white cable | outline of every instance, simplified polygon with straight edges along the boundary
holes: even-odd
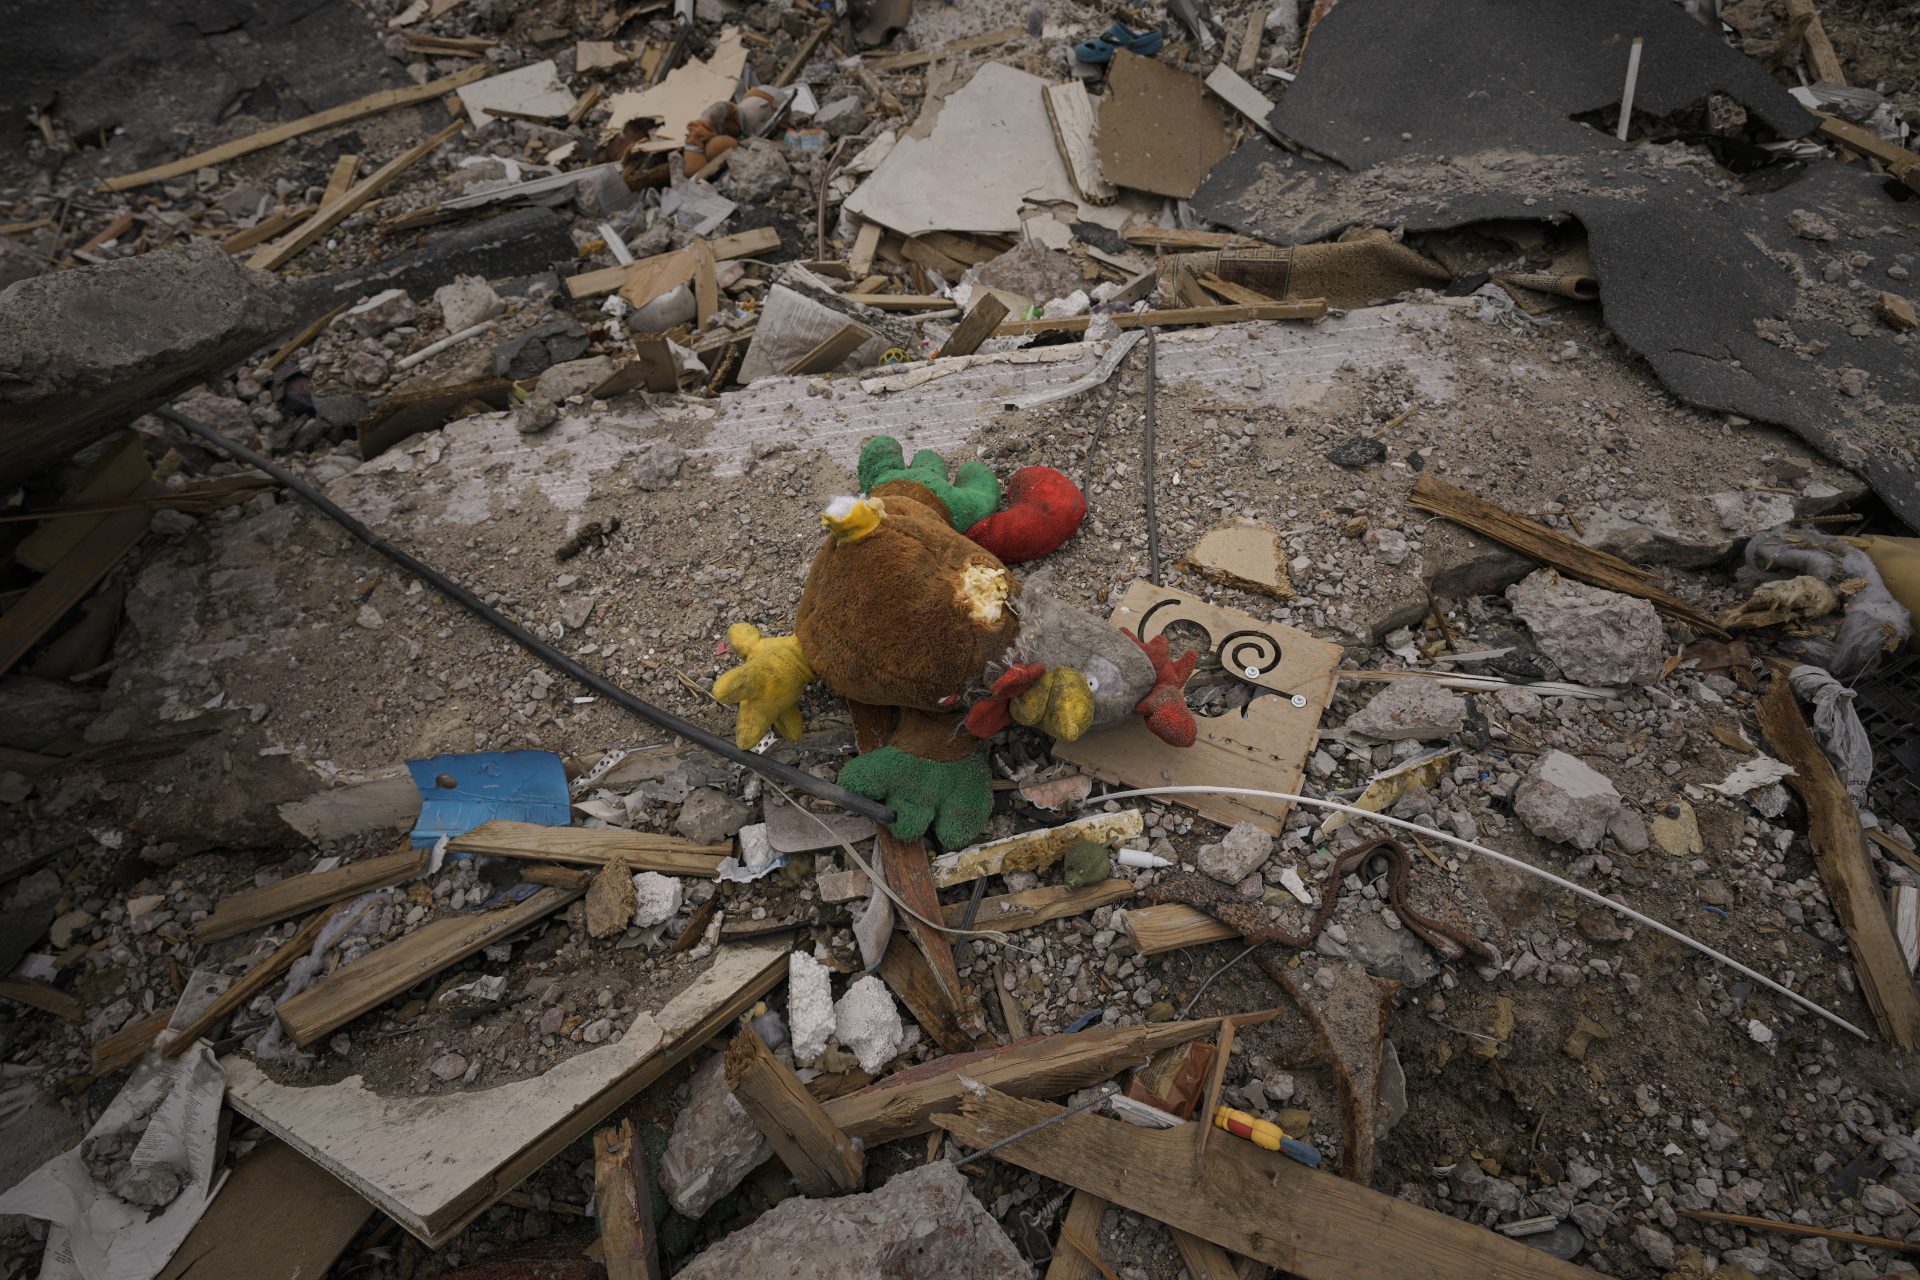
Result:
[[[1157,795],[1208,794],[1283,800],[1342,813],[1421,833],[1490,858],[1547,881],[1645,925],[1741,973],[1864,1040],[1873,1039],[1867,1032],[1757,971],[1695,939],[1633,909],[1557,875],[1487,847],[1426,826],[1346,804],[1281,791],[1194,785],[1134,789],[1093,796],[1081,802],[1081,808],[1111,800]]]

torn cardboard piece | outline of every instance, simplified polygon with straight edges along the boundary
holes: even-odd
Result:
[[[1191,198],[1209,172],[1229,151],[1224,119],[1205,94],[1202,80],[1159,61],[1122,50],[1114,54],[1106,93],[1101,101],[1096,143],[1101,176],[1111,184],[1180,199]]]
[[[678,136],[693,119],[714,102],[732,101],[747,59],[741,28],[730,27],[719,37],[713,55],[706,60],[693,59],[670,73],[660,84],[641,90],[617,94],[608,102],[609,114],[602,136],[614,136],[630,121],[650,118],[659,121],[661,130],[668,136]]]

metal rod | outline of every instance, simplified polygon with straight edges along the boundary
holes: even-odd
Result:
[[[1154,329],[1148,327],[1148,351],[1145,396],[1144,458],[1145,514],[1147,528],[1150,580],[1155,587],[1161,585],[1161,567],[1157,519],[1156,482],[1156,417],[1157,339]]]
[[[642,699],[586,667],[482,601],[469,590],[377,534],[302,479],[254,451],[225,438],[208,425],[163,406],[154,413],[272,477],[378,553],[395,562],[483,620],[549,666],[654,725],[770,779],[884,824],[895,820],[890,808],[793,767],[754,752],[741,750],[731,742]]]
[[[1072,1115],[1086,1111],[1103,1103],[1118,1092],[1118,1085],[1110,1082],[1101,1086],[1096,1094],[1047,1118],[952,1162],[956,1169],[1029,1136]]]

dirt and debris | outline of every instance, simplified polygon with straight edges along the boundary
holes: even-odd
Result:
[[[265,966],[205,1037],[251,1095],[296,1098],[321,1118],[268,1115],[252,1099],[223,1130],[224,1161],[320,1168],[379,1213],[315,1227],[301,1256],[373,1280],[540,1273],[580,1258],[598,1210],[594,1130],[629,1122],[638,1247],[666,1274],[1021,1275],[1054,1268],[1151,1280],[1220,1271],[1207,1250],[1277,1248],[1263,1191],[1194,1213],[1184,1172],[1272,1158],[1265,1185],[1344,1176],[1384,1214],[1433,1210],[1474,1229],[1475,1272],[1840,1279],[1907,1274],[1920,1239],[1920,1092],[1899,1017],[1910,1000],[1916,812],[1873,807],[1914,760],[1901,557],[1913,534],[1914,15],[1897,4],[1641,4],[1592,13],[1570,2],[1408,14],[1385,2],[575,5],[383,0],[309,13],[35,14],[0,57],[0,1123],[24,1159],[9,1180],[77,1146],[87,1176],[144,1214],[179,1198],[181,1171],[142,1158],[140,1126],[82,1139],[147,1045],[166,1054],[196,995]],[[635,720],[381,555],[270,475],[151,412],[167,402],[335,502],[485,603],[643,699],[731,742],[715,680],[737,666],[728,628],[791,629],[823,512],[857,491],[864,442],[887,434],[1004,483],[1039,467],[1084,497],[1084,522],[1038,562],[1050,595],[1102,619],[1152,581],[1247,620],[1232,636],[1171,626],[1172,654],[1197,649],[1182,697],[1205,733],[1282,703],[1246,666],[1254,627],[1291,627],[1341,665],[1293,750],[1307,795],[1412,823],[1383,858],[1376,818],[1286,805],[1269,821],[1218,824],[1176,797],[1104,798],[1119,781],[1208,783],[1154,756],[1140,779],[1074,764],[1019,719],[976,757],[992,779],[983,843],[1023,837],[1062,856],[903,883],[924,856],[832,805]],[[571,781],[573,833],[609,843],[573,865],[422,851],[432,870],[203,942],[195,928],[242,891],[393,853],[418,800],[401,763],[444,753],[538,748],[558,753]],[[1189,1142],[1140,1201],[1089,1201],[1117,1172],[1039,1159],[1120,1124],[1104,1104],[956,1170],[968,1127],[1003,1105],[1075,1104],[1098,1077],[994,1071],[992,1050],[1079,1053],[1085,1036],[1211,1020],[1132,1075],[1137,1097],[1181,1110],[1153,1141]],[[720,1053],[743,1019],[865,1153],[865,1191],[807,1199],[729,1089]],[[814,683],[770,758],[831,783],[855,753],[852,712]],[[432,1116],[469,1100],[578,1096],[577,1110],[546,1132],[432,1133]],[[1845,784],[1823,789],[1761,730],[1773,683],[1792,679]],[[283,1138],[328,1127],[354,1090],[394,1118],[343,1162]],[[1531,559],[1526,528],[1617,556],[1644,598]],[[1485,538],[1409,502],[1414,482],[1442,478],[1524,529]],[[444,955],[384,1004],[355,1003],[402,939],[445,938]],[[365,1010],[301,1049],[274,1009],[297,991]],[[1312,1145],[1319,1173],[1219,1129],[1198,1143],[1216,1105]],[[59,1250],[43,1222],[1,1219],[0,1268],[30,1275]],[[486,945],[458,944],[536,892],[575,896]],[[1617,136],[1626,28],[1647,41],[1624,143]],[[1789,988],[1799,1003],[1647,926],[1657,920]],[[444,1217],[420,1221],[397,1188],[451,1187]],[[1584,898],[1463,846],[1477,843],[1565,878]],[[1330,1274],[1311,1249],[1255,1273]],[[1084,808],[1128,835],[1079,841]]]

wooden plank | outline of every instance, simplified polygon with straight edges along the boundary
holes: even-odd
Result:
[[[1159,248],[1171,250],[1201,250],[1263,246],[1265,242],[1246,236],[1233,233],[1174,229],[1145,226],[1129,228],[1122,233],[1124,240],[1131,246],[1143,248]]]
[[[1123,878],[1114,878],[1077,889],[1050,886],[982,899],[971,928],[983,931],[1012,932],[1027,929],[1049,921],[1081,915],[1130,898],[1136,890],[1132,882]],[[945,919],[948,926],[957,927],[965,917],[968,904],[956,903],[945,908]]]
[[[237,139],[169,163],[105,181],[103,191],[119,191],[177,176],[221,163],[307,133],[402,106],[432,100],[493,73],[491,67],[479,66],[417,86],[381,92]]]
[[[1105,1212],[1110,1206],[1106,1201],[1086,1191],[1076,1190],[1069,1204],[1044,1280],[1103,1280],[1102,1265],[1097,1257],[1089,1257],[1085,1249],[1098,1249],[1098,1234]]]
[[[940,356],[962,356],[974,353],[983,342],[995,332],[1010,311],[1007,304],[995,294],[985,293],[970,309],[941,348]]]
[[[623,1119],[617,1127],[599,1129],[594,1136],[595,1166],[595,1215],[600,1227],[601,1258],[609,1280],[661,1280],[648,1157],[636,1137],[631,1119]]]
[[[885,311],[921,312],[954,309],[956,305],[951,298],[936,295],[847,293],[840,295],[847,300]]]
[[[788,86],[804,67],[831,28],[831,20],[821,19],[796,48],[793,54],[778,73],[772,84],[776,87]]]
[[[90,1069],[95,1076],[104,1076],[134,1064],[144,1057],[161,1031],[165,1029],[172,1015],[169,1010],[132,1023],[92,1045]]]
[[[880,224],[872,222],[861,223],[848,258],[851,277],[863,279],[871,273],[873,260],[886,231]]]
[[[1118,314],[1113,317],[1120,329],[1190,325],[1214,325],[1259,321],[1315,319],[1325,315],[1327,308],[1324,299],[1297,299],[1286,302],[1251,305],[1231,305],[1175,308],[1131,314]],[[1045,332],[1085,332],[1091,317],[1084,316],[1014,321],[1001,324],[995,331],[995,336],[1021,336]]]
[[[1268,119],[1275,105],[1238,74],[1223,63],[1215,67],[1203,82],[1207,88],[1275,142],[1284,145],[1283,137],[1269,125]]]
[[[266,368],[272,370],[324,332],[334,319],[352,305],[352,300],[339,303],[301,329],[294,335],[267,360]]]
[[[1151,1130],[1087,1113],[1061,1116],[1061,1106],[989,1092],[984,1098],[966,1098],[961,1113],[936,1116],[936,1123],[971,1147],[983,1147],[1039,1122],[1060,1117],[1041,1132],[1000,1149],[995,1157],[1091,1193],[1307,1280],[1525,1280],[1592,1280],[1593,1273],[1464,1221],[1368,1189],[1241,1140],[1216,1143],[1200,1163],[1193,1160],[1195,1128]]]
[[[276,1007],[282,1027],[302,1047],[346,1024],[434,974],[497,941],[510,937],[582,896],[583,890],[542,886],[525,901],[503,909],[440,918],[342,968]]]
[[[1142,955],[1154,955],[1181,948],[1237,938],[1241,936],[1238,931],[1195,908],[1178,903],[1165,903],[1127,910],[1122,917],[1123,926]]]
[[[707,845],[674,836],[609,828],[567,828],[494,820],[452,840],[448,847],[454,851],[594,867],[603,866],[617,855],[634,871],[653,871],[667,874],[716,878],[720,862],[732,851],[731,842]]]
[[[875,336],[873,332],[856,322],[850,321],[784,370],[789,375],[825,374],[836,369],[856,350]]]
[[[1789,21],[1797,25],[1805,19],[1804,36],[1808,66],[1815,82],[1845,87],[1847,82],[1842,64],[1824,29],[1820,16],[1812,0],[1786,0],[1786,11]]]
[[[319,205],[303,205],[296,208],[264,217],[253,226],[236,232],[221,241],[221,248],[230,254],[241,253],[278,235],[294,224],[311,215]]]
[[[123,211],[117,215],[104,227],[74,249],[72,254],[81,255],[90,253],[109,241],[116,240],[133,228],[137,220],[135,215],[129,211]]]
[[[584,272],[568,278],[565,283],[571,298],[578,299],[619,291],[627,281],[653,264],[681,258],[685,250],[674,250],[637,261],[629,266],[616,266]],[[727,261],[777,250],[780,244],[777,229],[764,227],[717,238],[710,242],[716,261]]]
[[[1196,1133],[1193,1144],[1193,1154],[1196,1165],[1200,1164],[1214,1128],[1212,1117],[1219,1100],[1236,1032],[1235,1022],[1230,1019],[1222,1019],[1216,1043],[1209,1080],[1201,1105]]]
[[[1123,1027],[1098,1027],[1071,1035],[1037,1037],[999,1048],[951,1056],[884,1078],[865,1089],[826,1101],[826,1112],[839,1128],[869,1146],[931,1131],[933,1114],[952,1107],[966,1090],[962,1076],[1018,1097],[1060,1096],[1107,1080],[1118,1072],[1139,1065],[1158,1052],[1215,1032],[1219,1021],[1210,1019]]]
[[[966,272],[967,264],[949,256],[919,238],[909,237],[902,241],[901,254],[909,261],[938,274],[950,285],[957,283]]]
[[[1920,191],[1920,156],[1857,125],[1827,113],[1815,113],[1821,119],[1816,131],[1821,137],[1881,162],[1891,175],[1915,191]]]
[[[1240,1273],[1227,1251],[1212,1243],[1178,1228],[1170,1228],[1174,1244],[1189,1275],[1189,1280],[1239,1280]]]
[[[973,1007],[969,995],[957,1001],[951,997],[930,968],[922,949],[896,942],[889,946],[876,973],[933,1041],[949,1054],[963,1054],[980,1047],[976,1038],[984,1028],[980,1023],[971,1029],[967,1024],[968,1011]]]
[[[982,35],[951,42],[934,50],[921,50],[904,54],[885,56],[869,60],[866,65],[871,71],[893,71],[925,66],[935,59],[997,46],[1017,38],[1024,33],[1025,27],[1013,26],[988,32]]]
[[[1658,586],[1642,571],[1622,559],[1595,549],[1431,475],[1423,474],[1416,481],[1408,502],[1417,509],[1434,513],[1584,583],[1646,599],[1662,612],[1709,636],[1727,636],[1716,620]]]
[[[253,1149],[228,1179],[155,1280],[289,1280],[325,1276],[372,1215],[373,1207],[335,1178],[278,1141],[268,1140]]]
[[[1082,81],[1076,78],[1064,83],[1048,86],[1043,92],[1043,100],[1062,159],[1078,194],[1089,203],[1099,205],[1112,203],[1118,197],[1118,188],[1103,178],[1094,142],[1095,118],[1093,102]]]
[[[0,977],[0,1000],[6,1000],[50,1013],[65,1020],[76,1022],[81,1020],[82,1008],[77,998],[44,981],[14,976]]]
[[[1254,11],[1249,14],[1247,26],[1242,38],[1234,69],[1242,77],[1251,75],[1258,69],[1260,52],[1264,35],[1266,11],[1256,5]]]
[[[644,1089],[685,1061],[785,978],[790,939],[720,947],[689,984],[655,1010],[642,1012],[616,1041],[588,1049],[542,1075],[453,1095],[377,1095],[356,1078],[319,1086],[281,1085],[240,1054],[224,1058],[229,1104],[350,1185],[422,1242],[437,1248],[574,1142],[587,1135]]]
[[[62,507],[91,503],[107,503],[131,497],[152,479],[152,471],[145,450],[145,441],[135,432],[127,432],[110,452],[95,461],[75,483],[62,492],[59,503]],[[105,518],[101,516],[77,516],[49,519],[37,526],[14,550],[14,561],[26,568],[41,573],[49,571]]]
[[[379,168],[337,200],[324,206],[310,219],[288,235],[260,249],[248,262],[249,267],[260,270],[276,269],[331,231],[413,165],[465,128],[464,121],[456,120],[438,133],[411,148]]]
[[[298,959],[309,952],[325,925],[341,907],[335,906],[318,912],[286,941],[223,991],[196,1017],[178,1031],[161,1052],[164,1058],[179,1057],[202,1037],[213,1031],[293,966]]]
[[[969,265],[982,265],[999,257],[1013,247],[1013,238],[1005,235],[965,234],[943,231],[930,231],[922,234],[919,239],[950,257]]]
[[[361,158],[357,155],[342,155],[337,161],[327,183],[320,201],[320,207],[324,208],[342,198],[350,188],[352,181],[358,170]]]
[[[835,1124],[790,1067],[773,1056],[752,1026],[743,1027],[727,1050],[725,1061],[727,1085],[807,1196],[822,1197],[860,1190],[864,1175],[863,1151]]]
[[[152,510],[141,508],[109,514],[0,617],[0,676],[12,669],[47,632],[60,622],[144,537],[152,518]]]
[[[1808,839],[1833,910],[1847,934],[1861,988],[1880,1030],[1903,1051],[1920,1046],[1920,995],[1902,953],[1865,848],[1859,815],[1845,786],[1810,730],[1788,681],[1777,673],[1756,708],[1760,728],[1776,756],[1796,771],[1784,780],[1801,798],[1808,813]]]
[[[711,243],[704,239],[695,239],[688,247],[692,260],[692,282],[696,305],[697,324],[701,331],[705,329],[718,308],[718,289],[716,275],[716,258]]]
[[[1212,272],[1206,272],[1197,277],[1197,283],[1203,288],[1231,304],[1260,305],[1276,301],[1271,297],[1247,286],[1224,279]]]
[[[275,883],[244,891],[222,899],[208,918],[193,925],[196,942],[202,945],[278,922],[361,893],[400,883],[424,871],[428,851],[405,848],[395,853],[361,860],[326,872],[294,875]]]

